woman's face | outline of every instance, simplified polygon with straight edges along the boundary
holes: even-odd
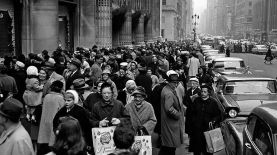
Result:
[[[45,71],[44,70],[40,70],[39,75],[39,79],[41,80],[45,80],[47,75]]]
[[[105,87],[107,88],[103,88],[101,94],[102,92],[102,96],[104,100],[105,101],[110,101],[111,100],[113,95],[112,91],[110,87]]]
[[[72,98],[74,98],[72,94],[71,93],[67,93],[65,96],[65,105],[67,109],[70,109],[74,104],[74,99]]]
[[[136,64],[135,63],[131,63],[131,68],[132,70],[136,69]]]
[[[107,81],[109,79],[109,75],[107,74],[103,74],[102,77],[104,81]]]
[[[140,94],[135,94],[134,97],[134,103],[137,105],[141,105],[142,103],[143,100],[144,102],[144,96]]]

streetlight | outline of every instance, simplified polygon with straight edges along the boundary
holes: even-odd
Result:
[[[194,43],[196,40],[196,31],[197,19],[199,19],[199,15],[195,14],[196,15],[192,15],[192,20],[194,20],[192,24],[194,25],[193,31],[194,33]]]

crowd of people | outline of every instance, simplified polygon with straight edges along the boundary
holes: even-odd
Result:
[[[30,53],[27,58],[23,55],[11,57],[5,57],[4,64],[0,64],[0,98],[1,102],[0,109],[0,154],[21,155],[43,154],[54,155],[73,155],[94,154],[91,128],[100,128],[110,126],[117,126],[114,135],[114,140],[116,147],[114,154],[137,154],[131,149],[135,135],[158,135],[157,145],[160,149],[160,155],[175,154],[175,150],[184,143],[184,131],[189,135],[190,143],[189,150],[197,154],[206,153],[206,144],[203,132],[208,131],[210,122],[215,125],[220,122],[220,113],[215,100],[211,97],[211,93],[213,81],[212,66],[205,66],[203,56],[199,47],[193,47],[189,42],[158,42],[133,48],[123,47],[111,49],[104,48],[100,49],[95,45],[90,49],[78,47],[73,53],[59,48],[51,53],[45,50],[38,54]]]

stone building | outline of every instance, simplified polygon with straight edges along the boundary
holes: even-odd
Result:
[[[160,0],[0,0],[0,56],[11,54],[18,54],[39,53],[45,49],[52,53],[59,45],[64,49],[73,51],[78,46],[91,48],[95,44],[99,47],[115,47],[124,45],[141,44],[145,41],[156,41],[160,35],[160,26],[161,4]]]
[[[186,34],[186,29],[187,23],[190,22],[189,24],[191,24],[191,22],[189,21],[187,19],[189,14],[191,10],[187,10],[189,4],[188,2],[192,0],[162,0],[162,23],[161,36],[169,41],[175,41],[180,40],[184,38]],[[190,18],[192,17],[190,16],[189,16]]]

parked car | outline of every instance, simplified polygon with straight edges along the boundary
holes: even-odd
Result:
[[[204,52],[204,50],[208,50],[212,49],[212,46],[208,45],[201,45],[201,48]]]
[[[203,55],[206,56],[210,54],[218,54],[219,52],[219,50],[209,49],[211,50],[203,50]]]
[[[229,118],[234,118],[238,116],[247,117],[254,108],[260,105],[266,104],[274,102],[277,102],[277,84],[276,79],[270,78],[261,77],[254,75],[242,75],[236,74],[238,75],[225,75],[221,76],[216,82],[214,89],[215,99],[219,102],[219,107],[222,113],[222,116],[224,119]]]
[[[275,102],[275,103],[263,105],[255,108],[251,113],[249,117],[248,116],[247,124],[243,132],[243,154],[246,155],[255,155],[259,154],[264,155],[276,155],[277,153],[277,102]]]
[[[267,50],[268,52],[268,47],[265,45],[254,45],[254,47],[252,49],[252,53],[257,54],[266,54]]]
[[[217,80],[219,76],[223,75],[236,74],[253,74],[249,71],[249,67],[245,65],[244,60],[240,58],[232,57],[225,57],[223,58],[217,58],[213,59],[212,63],[213,65],[213,71],[215,75],[215,81]]]
[[[227,56],[224,54],[211,54],[213,55],[209,55],[205,56],[205,65],[208,66],[208,64],[212,63],[212,61],[216,58],[222,58]]]

